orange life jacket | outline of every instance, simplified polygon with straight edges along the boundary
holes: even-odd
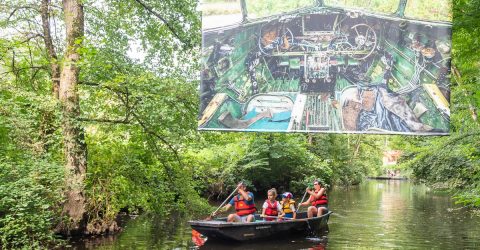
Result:
[[[241,195],[237,195],[237,196],[234,197],[234,202],[235,206],[236,214],[240,216],[243,216],[255,213],[256,212],[256,208],[254,202],[251,202],[253,203],[249,205]],[[240,196],[241,198],[242,199],[237,198]]]
[[[277,216],[278,214],[277,205],[278,207],[278,201],[274,201],[273,205],[269,200],[266,200],[267,206],[266,211],[265,209],[265,214],[269,216]]]
[[[324,191],[324,194],[320,197],[319,198],[312,201],[312,205],[314,206],[321,205],[327,205],[328,203],[328,199],[326,194]],[[315,191],[313,192],[317,193],[320,191]]]

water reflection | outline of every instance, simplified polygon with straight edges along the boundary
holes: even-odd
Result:
[[[73,249],[83,250],[84,249],[187,249],[191,249],[195,246],[191,239],[191,230],[185,219],[174,215],[167,218],[147,215],[142,215],[121,223],[123,228],[122,232],[116,235],[83,239],[73,243]]]
[[[456,207],[447,194],[429,192],[427,187],[419,185],[414,185],[409,182],[397,180],[393,181],[370,181],[357,188],[346,190],[334,190],[331,194],[331,205],[333,210],[343,217],[330,217],[330,230],[328,247],[336,248],[353,247],[398,248],[410,248],[425,249],[438,248],[443,249],[480,248],[480,218],[474,217],[463,209],[452,211],[448,210]]]
[[[324,236],[319,238],[305,238],[301,237],[289,239],[282,239],[256,242],[248,243],[233,243],[211,242],[206,241],[206,244],[197,249],[206,250],[258,250],[260,249],[265,250],[272,249],[276,250],[297,249],[321,250],[326,249],[328,237]]]
[[[141,216],[126,223],[123,232],[115,236],[91,239],[75,243],[74,249],[221,249],[262,249],[323,249],[356,248],[393,248],[426,249],[436,248],[443,249],[480,249],[480,218],[473,215],[455,205],[447,194],[433,192],[423,186],[415,185],[406,181],[376,181],[372,180],[353,188],[332,190],[329,197],[330,207],[334,213],[330,217],[328,234],[315,238],[292,238],[241,244],[212,242],[207,240],[203,246],[196,246],[192,237],[192,231],[185,220],[174,216],[169,218],[153,218],[149,216]]]

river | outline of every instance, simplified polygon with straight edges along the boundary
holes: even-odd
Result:
[[[72,243],[73,249],[226,249],[259,249],[263,250],[274,249],[341,249],[350,248],[389,249],[480,249],[480,216],[455,204],[447,193],[435,192],[422,185],[415,185],[408,181],[391,181],[369,180],[358,186],[348,189],[338,188],[329,192],[329,205],[334,214],[330,217],[328,234],[313,238],[296,238],[267,241],[244,244],[226,244],[206,241],[204,245],[199,247],[194,244],[190,228],[184,219],[172,217],[164,220],[150,216],[140,216],[134,219],[130,219],[124,223],[124,230],[119,234],[112,236],[87,239]]]

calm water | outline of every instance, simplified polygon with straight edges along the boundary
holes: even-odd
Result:
[[[207,241],[203,246],[197,247],[193,242],[190,228],[183,219],[173,217],[165,220],[144,216],[126,222],[123,232],[114,236],[101,238],[89,239],[74,244],[74,248],[79,249],[229,249],[259,249],[263,250],[274,249],[322,249],[369,248],[383,249],[387,248],[404,249],[480,249],[480,218],[454,204],[447,194],[433,192],[423,186],[414,185],[406,181],[369,181],[357,187],[348,189],[337,189],[330,192],[330,207],[334,214],[330,217],[328,234],[314,238],[298,238],[243,244],[221,244]]]

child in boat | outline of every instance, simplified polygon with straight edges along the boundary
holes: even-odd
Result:
[[[275,188],[271,188],[273,189],[268,190],[267,194],[268,198],[264,203],[262,207],[262,213],[261,217],[265,217],[266,222],[267,221],[272,221],[276,219],[272,217],[276,217],[282,214],[282,209],[280,203],[276,200],[277,194],[277,192]],[[267,217],[265,216],[271,216],[271,217]]]
[[[292,198],[293,198],[293,196],[290,192],[286,192],[282,194],[282,198],[281,205],[283,214],[281,217],[296,219],[296,215],[295,202]]]

